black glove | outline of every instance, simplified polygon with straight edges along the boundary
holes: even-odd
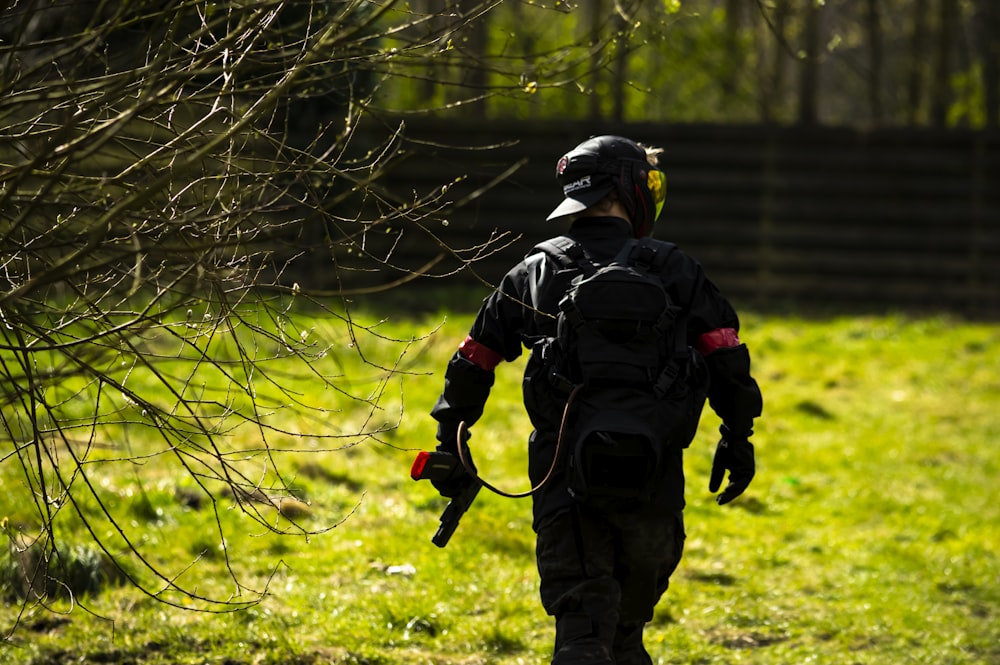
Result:
[[[432,480],[432,484],[435,488],[442,496],[450,499],[460,495],[466,488],[469,483],[473,482],[473,478],[466,471],[459,460],[453,473],[450,477],[444,479]]]
[[[433,479],[432,484],[441,495],[449,499],[460,495],[474,479],[466,470],[462,463],[457,451],[457,427],[447,427],[443,423],[439,425],[438,438],[441,443],[437,446],[437,450],[449,453],[454,456],[454,466],[451,473],[447,478]],[[463,451],[465,455],[465,459],[472,463],[467,443],[472,435],[466,427],[463,431]]]
[[[719,488],[727,470],[729,471],[729,481],[722,493],[717,496],[717,504],[723,505],[731,501],[744,492],[749,485],[755,474],[754,447],[746,437],[735,437],[724,425],[721,429],[723,435],[717,446],[711,471],[709,487],[710,492],[715,493]]]

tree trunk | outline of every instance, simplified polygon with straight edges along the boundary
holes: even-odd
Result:
[[[485,117],[488,110],[488,80],[486,61],[488,39],[487,20],[488,14],[479,15],[476,10],[482,5],[481,0],[461,0],[458,7],[461,17],[470,24],[463,30],[465,42],[462,46],[464,64],[461,78],[463,94],[471,99],[463,108],[465,116]]]
[[[778,118],[785,98],[787,59],[789,55],[786,37],[786,25],[789,14],[789,0],[775,0],[773,16],[769,26],[773,33],[770,68],[762,99],[762,118],[764,122],[770,122]]]
[[[737,91],[739,75],[742,69],[741,64],[741,55],[739,46],[740,16],[740,9],[744,0],[726,0],[725,9],[725,25],[724,46],[725,60],[723,64],[723,78],[720,84],[723,108],[730,108]]]
[[[883,36],[880,7],[880,0],[867,0],[866,23],[869,45],[869,64],[867,80],[869,103],[872,121],[874,125],[880,125],[883,120],[882,85],[883,55]]]
[[[805,54],[801,61],[800,68],[800,80],[798,122],[804,125],[812,125],[818,123],[818,106],[820,59],[820,11],[820,7],[815,0],[808,0],[806,9],[805,24],[805,43],[803,49]]]
[[[976,18],[974,23],[978,25],[978,48],[979,58],[982,64],[982,71],[985,107],[984,111],[986,127],[990,129],[1000,129],[1000,6],[996,0],[976,0]]]
[[[931,90],[931,125],[938,128],[946,128],[948,112],[952,99],[950,83],[950,78],[952,70],[952,55],[954,43],[955,26],[957,22],[958,8],[956,0],[939,0],[939,20],[937,40],[934,46],[934,72]]]
[[[628,70],[627,66],[629,51],[628,26],[625,20],[619,15],[614,22],[618,31],[615,41],[615,50],[614,75],[612,84],[613,110],[612,114],[614,122],[620,123],[625,121],[625,93],[628,82]]]
[[[592,49],[589,75],[590,83],[589,87],[591,92],[588,102],[588,114],[591,119],[598,119],[602,116],[601,107],[601,96],[599,92],[601,84],[601,51],[597,46],[601,39],[600,31],[604,15],[604,0],[591,0],[590,7],[589,24],[588,28],[590,49]]]
[[[415,86],[418,91],[418,98],[427,102],[433,100],[438,89],[437,82],[443,79],[443,69],[434,58],[428,58],[424,66],[424,77],[415,79]],[[434,16],[422,30],[437,31],[442,8],[438,7],[430,0],[413,0],[414,10],[422,15]]]
[[[913,15],[910,52],[910,69],[907,88],[907,124],[912,126],[918,123],[924,95],[924,63],[927,38],[927,24],[928,0],[915,0]]]

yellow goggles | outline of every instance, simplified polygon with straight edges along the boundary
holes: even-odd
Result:
[[[647,178],[647,185],[653,199],[655,210],[654,221],[660,216],[665,201],[666,181],[665,174],[661,171],[654,169],[650,169]]]

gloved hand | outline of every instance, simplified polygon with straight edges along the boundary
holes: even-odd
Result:
[[[431,483],[442,496],[450,499],[460,495],[473,479],[465,470],[460,461],[457,461],[455,469],[450,477],[444,479],[432,480]]]
[[[436,490],[445,498],[453,498],[459,495],[465,490],[469,483],[474,481],[473,477],[467,472],[458,455],[457,448],[458,443],[457,428],[445,427],[443,423],[439,428],[438,437],[441,442],[437,450],[449,453],[454,456],[454,466],[451,473],[448,477],[431,481]],[[463,432],[463,438],[462,443],[466,459],[472,464],[471,457],[466,444],[472,435],[467,428]]]
[[[754,447],[745,436],[735,436],[724,425],[721,429],[723,435],[717,446],[711,471],[709,487],[710,492],[715,493],[719,488],[727,470],[729,471],[729,482],[723,491],[716,498],[718,504],[723,505],[731,501],[744,492],[749,485],[755,474],[755,468]]]

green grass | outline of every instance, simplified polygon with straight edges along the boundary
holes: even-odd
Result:
[[[729,507],[717,507],[706,487],[718,420],[708,412],[687,458],[686,555],[646,634],[649,650],[657,663],[987,664],[1000,662],[1000,497],[997,487],[1000,424],[1000,326],[964,323],[945,318],[851,317],[815,320],[747,314],[743,330],[765,398],[765,411],[757,426],[758,476],[746,494]],[[49,609],[12,603],[0,607],[0,627],[18,627],[0,649],[0,663],[46,664],[67,662],[164,663],[534,664],[548,662],[553,626],[538,604],[529,500],[505,500],[484,491],[445,550],[429,543],[444,503],[428,484],[409,481],[408,468],[415,451],[433,446],[434,422],[426,415],[441,388],[441,370],[471,321],[459,316],[407,350],[407,373],[383,386],[383,411],[322,391],[310,396],[331,409],[324,427],[346,433],[365,421],[400,425],[354,446],[313,438],[270,441],[299,449],[277,459],[309,511],[302,524],[314,529],[337,525],[318,535],[279,536],[269,533],[221,496],[217,512],[178,501],[188,481],[164,460],[108,464],[101,474],[103,494],[126,516],[135,538],[193,589],[241,600],[267,589],[261,603],[237,613],[180,612],[122,585],[70,602],[57,598]],[[508,490],[525,490],[527,421],[520,408],[520,366],[502,366],[484,418],[474,429],[473,450],[484,477]],[[8,534],[29,528],[15,468],[7,458],[0,466],[0,517],[6,516]],[[407,338],[435,327],[441,317],[388,322],[382,329],[390,337]],[[376,372],[345,355],[340,360],[355,389],[379,385]],[[369,340],[363,350],[373,361],[393,363],[401,348],[389,340]],[[277,527],[289,525],[276,510],[260,509]],[[227,552],[218,548],[219,529],[227,535]],[[290,422],[289,429],[316,427],[314,422]]]

